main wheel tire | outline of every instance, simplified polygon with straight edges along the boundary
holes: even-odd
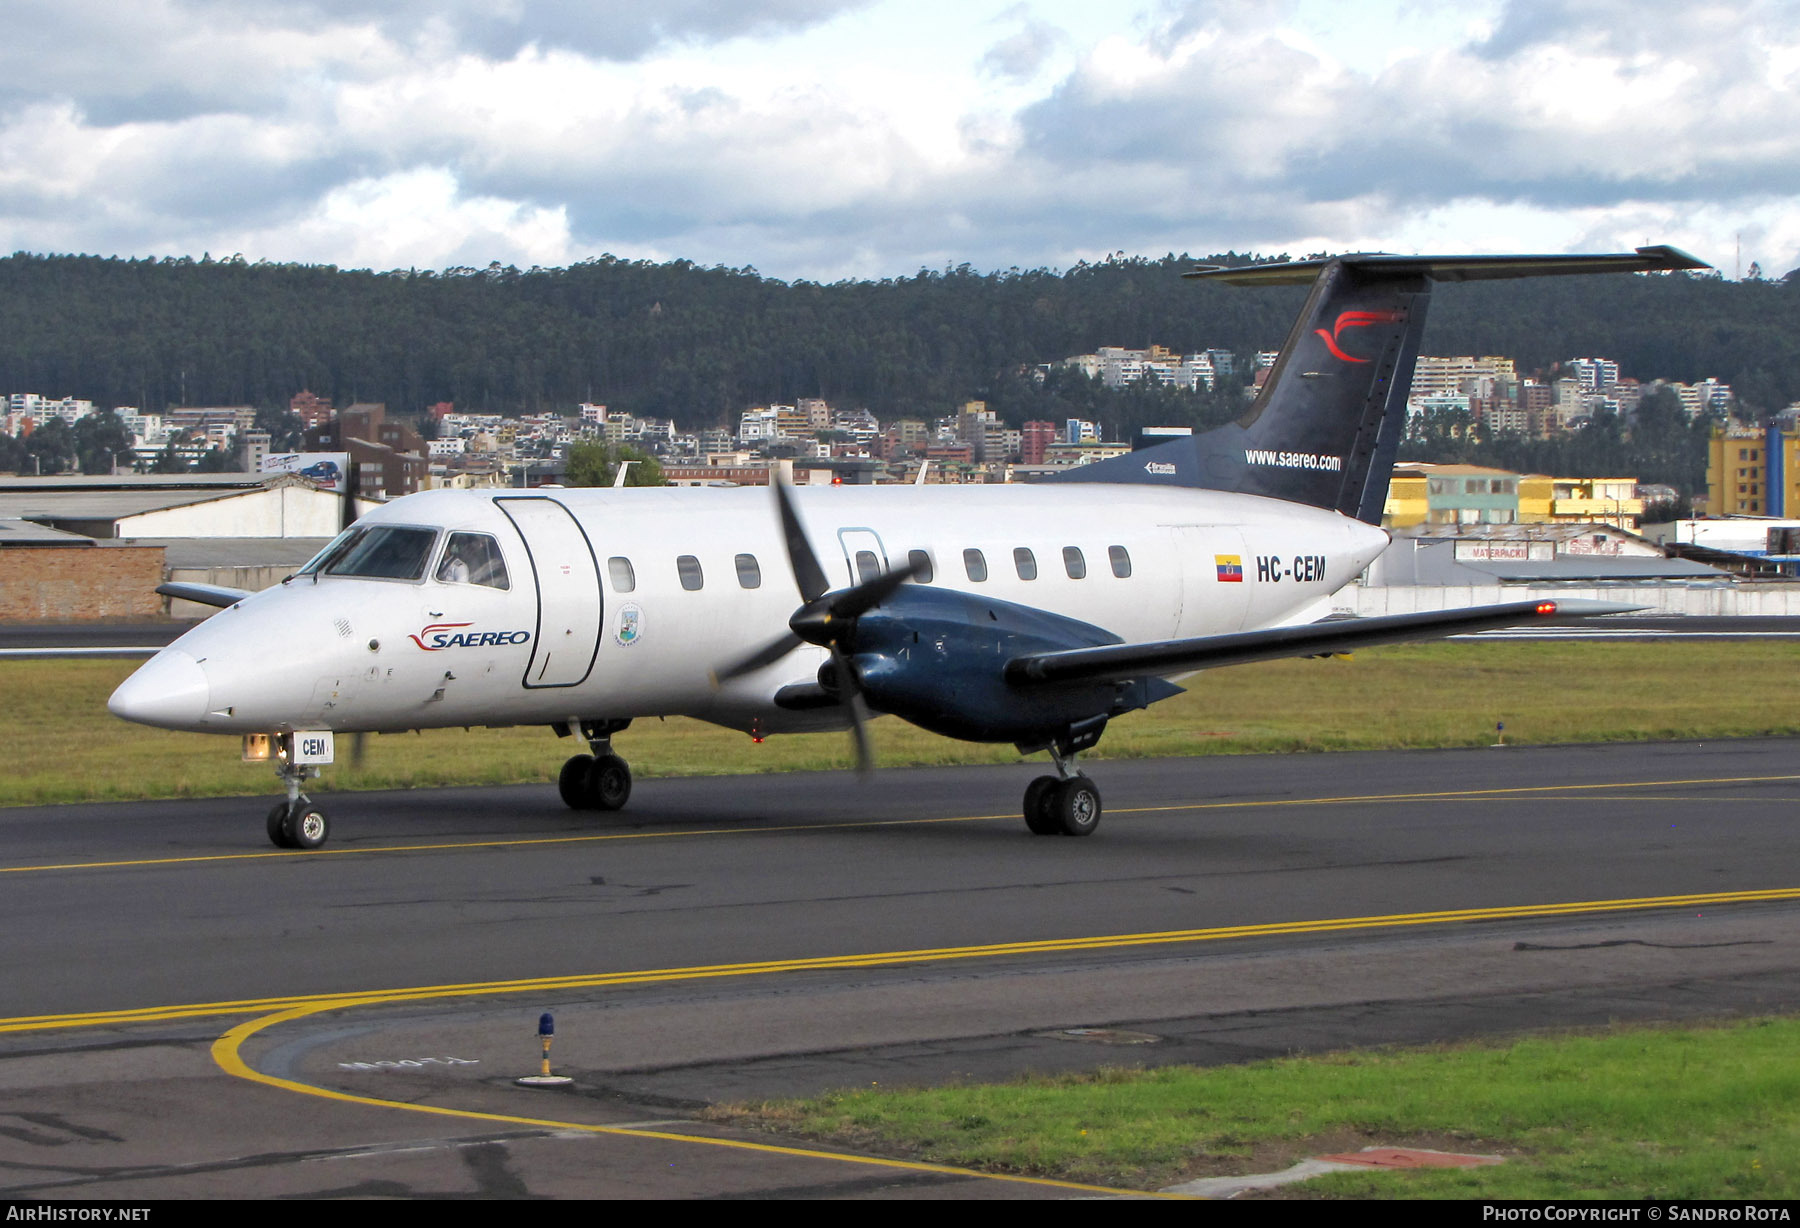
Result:
[[[1060,782],[1057,777],[1045,775],[1035,778],[1024,793],[1023,812],[1026,824],[1033,835],[1059,835],[1062,830],[1059,822],[1053,814],[1049,803],[1052,794]]]
[[[269,814],[267,820],[267,833],[270,840],[276,847],[285,849],[295,847],[289,842],[286,832],[286,824],[289,808],[288,803],[284,801],[276,804]]]
[[[289,842],[289,847],[300,849],[317,849],[325,844],[329,836],[329,821],[324,811],[312,803],[304,803],[292,812],[284,824],[284,833]]]
[[[624,807],[631,793],[632,781],[628,764],[620,756],[610,754],[595,758],[587,772],[586,789],[592,807],[604,811],[615,811]]]
[[[587,791],[588,774],[594,762],[593,755],[579,754],[570,758],[563,766],[559,775],[558,786],[560,795],[565,804],[572,809],[595,809]]]
[[[1049,810],[1054,815],[1059,831],[1068,836],[1088,836],[1098,827],[1102,812],[1100,794],[1091,781],[1079,776],[1058,783],[1049,803]]]

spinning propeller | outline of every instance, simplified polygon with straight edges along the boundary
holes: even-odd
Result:
[[[829,590],[827,578],[803,531],[785,481],[772,481],[790,566],[803,603],[789,619],[789,632],[715,673],[715,680],[725,681],[765,668],[805,642],[824,647],[830,652],[833,687],[849,712],[859,773],[867,775],[873,768],[873,756],[867,733],[868,710],[851,657],[858,617],[880,605],[921,568],[913,563],[894,569],[845,589]]]

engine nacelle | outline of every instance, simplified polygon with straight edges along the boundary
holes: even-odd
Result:
[[[1020,655],[1121,643],[1119,637],[1099,627],[1022,605],[921,586],[906,586],[878,608],[859,616],[849,653],[869,706],[939,734],[970,741],[1010,742],[1038,748],[1067,737],[1069,731],[1179,693],[1181,688],[1156,678],[1021,687],[1004,680],[1004,663]]]

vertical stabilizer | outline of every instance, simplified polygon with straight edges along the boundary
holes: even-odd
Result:
[[[1204,269],[1186,275],[1241,285],[1312,284],[1311,292],[1264,386],[1244,417],[1226,426],[1056,475],[1054,481],[1153,483],[1261,495],[1330,509],[1378,525],[1394,460],[1406,423],[1406,406],[1433,281],[1460,281],[1599,272],[1646,272],[1709,267],[1674,248],[1650,247],[1617,255],[1425,257],[1358,255],[1231,269]]]

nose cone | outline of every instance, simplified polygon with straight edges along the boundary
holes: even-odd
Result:
[[[183,651],[165,648],[120,684],[108,701],[108,709],[115,715],[134,722],[164,728],[194,730],[208,714],[210,691],[205,673],[193,657]]]

